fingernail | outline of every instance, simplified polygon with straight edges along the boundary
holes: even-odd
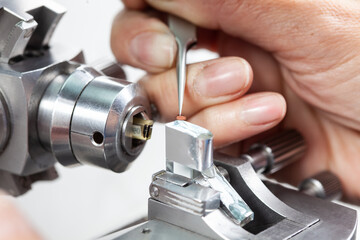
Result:
[[[241,60],[226,60],[221,62],[211,64],[205,67],[199,74],[196,78],[194,84],[194,88],[198,93],[199,95],[209,97],[215,97],[237,93],[248,86],[250,79],[250,70],[249,66],[245,61]]]
[[[153,67],[166,68],[172,66],[175,54],[176,49],[176,45],[174,37],[171,34],[155,32],[146,32],[138,35],[133,39],[130,45],[130,49],[139,62]]]
[[[244,107],[241,112],[241,117],[244,121],[250,125],[263,125],[271,123],[280,119],[285,115],[284,99],[280,96],[275,94],[267,94],[261,97],[255,96],[249,99],[244,103]]]

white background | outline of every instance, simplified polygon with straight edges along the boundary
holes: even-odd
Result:
[[[18,206],[45,239],[93,239],[114,230],[142,217],[146,216],[147,209],[148,187],[153,173],[164,168],[164,129],[162,124],[155,124],[152,139],[148,143],[140,157],[136,160],[127,172],[120,174],[92,167],[84,166],[71,169],[56,165],[60,176],[58,180],[50,182],[40,182],[33,185],[33,189],[25,195],[15,199]],[[120,0],[58,0],[59,3],[67,8],[68,12],[63,18],[54,34],[53,43],[59,42],[64,45],[83,49],[88,63],[94,62],[100,59],[112,57],[109,41],[111,25],[114,17],[123,7]],[[143,72],[126,67],[127,75],[130,80],[135,80],[141,76]],[[200,58],[214,57],[214,55],[200,54]]]

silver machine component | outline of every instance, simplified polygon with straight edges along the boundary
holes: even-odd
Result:
[[[180,164],[183,170],[189,169],[193,173],[191,177],[195,177],[194,181],[199,184],[204,185],[218,191],[223,210],[228,214],[235,223],[242,226],[244,225],[253,219],[253,213],[248,206],[219,171],[213,162],[213,153],[212,140],[213,136],[211,132],[198,126],[185,121],[181,121],[177,120],[166,125],[166,152],[167,170],[174,173],[177,173],[175,163]]]
[[[13,195],[19,195],[27,191],[34,180],[49,180],[58,177],[53,167],[57,161],[66,166],[88,164],[120,172],[124,171],[131,162],[141,153],[146,141],[151,135],[152,122],[149,103],[145,92],[138,84],[127,82],[123,70],[117,64],[107,65],[100,69],[85,65],[81,51],[77,51],[57,45],[50,46],[49,41],[58,23],[65,12],[64,8],[51,1],[34,0],[30,1],[20,0],[14,1],[0,0],[0,167],[0,186]]]
[[[288,130],[281,133],[275,136],[272,136],[266,139],[259,143],[253,144],[250,149],[247,153],[242,155],[241,157],[248,159],[251,163],[255,171],[266,174],[275,172],[297,160],[303,157],[306,151],[306,147],[305,142],[303,138],[300,133],[294,130]]]
[[[185,89],[186,81],[186,55],[188,50],[195,45],[197,40],[196,35],[196,27],[192,24],[183,19],[180,18],[173,15],[169,15],[168,19],[169,25],[170,30],[171,30],[175,37],[178,49],[177,62],[177,74],[178,92],[179,116],[181,116]]]
[[[197,127],[193,125],[189,126],[184,124],[180,127],[177,121],[166,125],[166,154],[167,170],[156,173],[150,186],[150,197],[148,203],[148,221],[124,230],[110,234],[101,239],[115,239],[119,240],[136,239],[263,239],[356,239],[357,217],[356,211],[329,201],[314,197],[267,180],[258,174],[268,172],[258,170],[266,168],[269,157],[268,153],[278,153],[271,155],[271,162],[281,162],[281,166],[285,166],[297,159],[305,152],[306,146],[300,134],[293,130],[286,130],[253,146],[266,145],[268,149],[264,155],[264,147],[258,148],[251,147],[249,152],[237,157],[232,157],[218,153],[208,153],[212,148],[209,140],[210,133],[204,129],[194,131]],[[221,196],[222,191],[205,182],[205,177],[200,173],[207,167],[212,167],[211,161],[229,179],[232,187],[249,207],[253,213],[253,219],[242,225],[236,224],[231,215],[224,211]],[[170,162],[176,162],[191,168],[191,171],[176,170]],[[254,163],[254,155],[257,163],[263,162],[262,166]],[[204,161],[204,165],[198,163]]]
[[[177,163],[192,170],[200,172],[204,172],[213,166],[213,161],[212,142],[213,136],[211,132],[206,129],[202,128],[198,126],[185,121],[174,121],[166,125],[166,134],[167,138],[166,145],[166,155],[167,167],[169,171],[174,172],[176,166],[173,166]],[[178,154],[183,153],[185,154]]]
[[[328,171],[324,171],[319,173],[312,177],[306,179],[301,182],[299,186],[299,191],[300,191],[310,196],[312,196],[327,200],[338,200],[341,198],[342,194],[342,189],[340,180],[332,173]]]

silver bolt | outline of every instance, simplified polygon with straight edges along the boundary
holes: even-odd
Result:
[[[157,187],[153,186],[151,186],[150,191],[150,195],[153,197],[158,197],[159,195],[159,189]]]

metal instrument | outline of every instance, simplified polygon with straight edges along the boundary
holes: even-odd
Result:
[[[219,194],[218,201],[224,211],[233,220],[235,224],[242,226],[253,220],[253,213],[249,207],[220,172],[214,164],[212,152],[212,140],[213,136],[211,132],[198,126],[185,121],[175,121],[166,125],[166,153],[167,171],[174,173],[180,173],[187,170],[190,171],[189,177],[193,179],[197,184],[205,186],[217,191]],[[182,188],[177,194],[181,194]],[[178,172],[177,167],[181,168],[179,172]]]
[[[55,179],[57,175],[53,167],[56,161],[68,166],[83,164],[93,165],[121,173],[141,152],[147,139],[150,139],[152,125],[150,107],[145,91],[137,84],[127,82],[122,68],[114,65],[98,69],[85,65],[82,53],[71,49],[49,44],[53,32],[66,10],[52,1],[12,1],[0,0],[0,149],[0,187],[15,195],[21,195],[29,189],[33,181]],[[104,72],[112,74],[106,76]]]
[[[203,129],[177,121],[166,125],[166,153],[167,171],[160,171],[154,175],[150,188],[150,197],[148,203],[148,221],[132,228],[114,233],[103,238],[120,240],[131,239],[267,239],[356,239],[357,217],[356,211],[303,193],[280,185],[259,177],[259,172],[268,173],[264,169],[279,169],[303,155],[306,149],[304,141],[300,134],[293,130],[285,131],[252,146],[248,152],[238,157],[232,157],[218,153],[212,154],[211,133]],[[206,182],[202,173],[207,168],[211,168],[213,163],[230,182],[232,187],[253,212],[253,219],[242,225],[237,224],[233,220],[233,216],[224,211],[221,196],[223,191]],[[176,168],[177,164],[181,165],[179,169]]]
[[[172,15],[169,15],[169,27],[172,32],[175,36],[176,42],[178,47],[177,62],[176,70],[177,68],[178,98],[179,116],[181,116],[186,82],[186,54],[189,49],[196,44],[197,39],[196,38],[196,27],[192,24],[182,19]]]

